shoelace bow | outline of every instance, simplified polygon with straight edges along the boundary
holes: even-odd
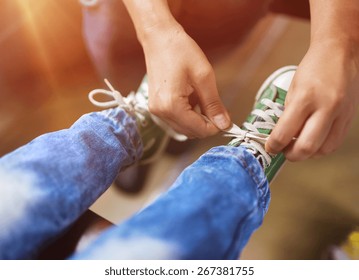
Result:
[[[91,103],[99,107],[106,108],[114,107],[119,106],[124,109],[128,112],[136,116],[139,120],[142,126],[147,126],[146,116],[144,115],[148,112],[147,99],[142,95],[131,92],[127,97],[123,97],[119,91],[115,90],[109,81],[105,79],[106,84],[110,90],[100,89],[95,89],[90,92],[88,96]],[[97,101],[95,98],[96,95],[103,95],[111,97],[114,100],[106,101]]]
[[[97,4],[98,0],[79,0],[82,5],[83,3],[83,5],[88,7],[95,6]]]
[[[252,124],[248,122],[243,123],[244,130],[234,124],[231,129],[224,131],[227,133],[223,136],[235,138],[234,140],[243,142],[240,145],[248,149],[254,154],[259,154],[257,157],[260,162],[262,163],[264,168],[268,167],[271,163],[272,157],[265,151],[264,146],[269,136],[260,132],[259,129],[267,129],[272,130],[276,123],[271,117],[279,117],[283,114],[284,106],[273,101],[265,98],[261,100],[262,104],[268,107],[265,111],[258,109],[254,109],[251,114],[260,118]],[[276,90],[273,86],[272,90]]]
[[[136,117],[140,122],[143,127],[147,126],[147,115],[149,114],[152,120],[172,138],[178,141],[187,141],[187,136],[180,134],[175,131],[160,119],[153,114],[149,113],[148,104],[148,100],[143,94],[132,92],[126,97],[123,97],[119,91],[115,90],[109,81],[105,78],[105,82],[109,89],[110,90],[100,89],[95,89],[90,92],[88,96],[91,103],[99,107],[106,108],[114,107],[118,106],[124,109],[128,112]],[[110,97],[114,100],[106,101],[97,101],[95,98],[96,95],[105,95]]]

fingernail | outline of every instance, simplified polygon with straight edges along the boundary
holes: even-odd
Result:
[[[270,137],[269,137],[266,142],[265,145],[265,151],[268,153],[272,154],[276,154],[279,152],[275,150],[271,144]]]
[[[230,124],[231,124],[228,118],[223,114],[220,114],[215,116],[214,115],[213,120],[214,124],[220,129],[223,130],[229,128]]]
[[[272,150],[268,143],[269,138],[265,144],[265,151],[268,153],[272,153]]]

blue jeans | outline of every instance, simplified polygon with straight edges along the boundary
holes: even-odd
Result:
[[[0,259],[27,259],[36,258],[39,250],[50,243],[72,224],[111,184],[119,172],[139,159],[142,153],[142,144],[136,128],[136,121],[120,108],[83,115],[71,128],[43,135],[0,159]],[[270,196],[268,184],[261,167],[252,154],[241,148],[225,146],[220,146],[209,150],[194,163],[184,170],[170,189],[150,205],[120,225],[112,227],[104,232],[84,250],[72,256],[73,259],[236,259],[252,234],[261,224],[268,207]]]

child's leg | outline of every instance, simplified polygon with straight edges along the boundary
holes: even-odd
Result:
[[[120,170],[130,165],[140,158],[142,151],[142,144],[136,128],[136,121],[120,108],[100,112],[88,114],[80,118],[71,128],[43,135],[37,138],[28,144],[1,158],[0,163],[0,259],[7,259],[30,258],[35,257],[39,248],[49,242],[65,229],[83,213],[110,185]]]
[[[236,259],[254,231],[260,226],[268,207],[270,196],[267,180],[261,166],[251,153],[242,148],[222,146],[211,149],[181,174],[170,190],[149,206],[120,226],[112,228],[104,233],[84,251],[72,257],[76,259]]]

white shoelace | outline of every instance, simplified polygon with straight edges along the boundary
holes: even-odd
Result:
[[[109,89],[110,90],[102,89],[95,89],[90,92],[88,96],[91,103],[99,107],[106,108],[114,107],[118,106],[124,109],[129,113],[134,115],[140,122],[143,127],[147,126],[146,114],[150,114],[151,119],[160,127],[171,137],[178,141],[183,141],[188,140],[186,136],[176,132],[172,129],[160,119],[149,112],[148,105],[148,101],[144,95],[139,93],[131,92],[127,97],[123,97],[119,91],[115,90],[109,81],[105,78],[105,82]],[[94,98],[98,95],[103,95],[108,96],[113,99],[109,101],[99,101]]]
[[[276,124],[272,117],[274,116],[279,118],[282,114],[285,107],[280,104],[276,103],[269,99],[262,99],[261,103],[268,107],[265,111],[258,109],[254,109],[251,114],[261,119],[260,121],[256,121],[252,124],[248,122],[244,122],[243,127],[246,129],[242,129],[238,126],[234,124],[230,129],[223,131],[225,132],[224,136],[234,138],[234,139],[243,142],[239,145],[246,148],[255,155],[260,154],[256,157],[262,164],[264,168],[268,167],[271,163],[272,157],[265,151],[264,146],[269,136],[260,132],[259,129],[267,129],[272,130]],[[109,81],[105,78],[105,82],[109,89],[110,90],[100,89],[94,89],[89,94],[89,100],[98,107],[107,108],[119,106],[135,116],[140,122],[143,127],[147,126],[146,115],[148,112],[148,102],[144,95],[132,92],[126,97],[123,97],[119,91],[115,90]],[[162,121],[154,115],[150,114],[152,120],[172,137],[177,140],[182,141],[187,139],[184,135],[178,134],[171,129]],[[104,95],[113,98],[109,101],[99,101],[94,98],[98,95]],[[272,91],[277,89],[273,86]]]
[[[225,131],[227,133],[223,136],[235,138],[234,140],[243,141],[240,145],[248,149],[254,154],[260,154],[256,157],[262,164],[264,168],[268,167],[271,163],[272,157],[265,151],[264,146],[269,136],[260,132],[259,129],[268,129],[272,130],[276,124],[272,117],[274,116],[279,118],[282,114],[285,107],[280,104],[276,103],[269,99],[264,99],[260,102],[268,107],[265,111],[257,109],[254,109],[251,114],[261,119],[261,121],[255,121],[253,124],[246,122],[242,126],[246,129],[242,129],[234,124],[230,129]],[[276,90],[274,86],[271,90]]]
[[[139,119],[142,126],[146,126],[147,124],[145,114],[147,113],[148,109],[147,105],[147,101],[143,95],[137,94],[137,95],[132,91],[127,97],[123,97],[119,91],[115,90],[109,81],[105,79],[106,84],[110,90],[100,89],[95,89],[90,92],[88,96],[91,103],[99,107],[106,108],[114,107],[118,106],[124,109],[128,112],[136,116],[137,119]],[[97,101],[95,98],[96,95],[103,95],[111,97],[114,100],[106,101]]]
[[[79,2],[83,5],[87,7],[91,7],[96,5],[98,2],[98,0],[79,0]]]

